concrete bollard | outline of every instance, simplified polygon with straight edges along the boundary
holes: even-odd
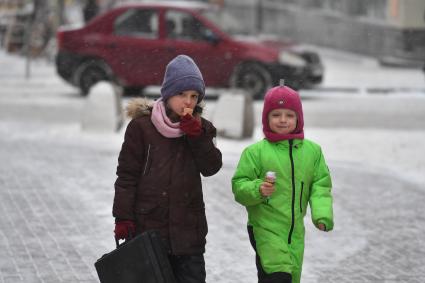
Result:
[[[217,129],[217,134],[224,137],[236,139],[250,138],[252,136],[254,128],[254,115],[252,97],[251,95],[244,91],[239,89],[231,89],[225,91],[219,96],[212,120],[213,123]]]
[[[96,84],[91,88],[87,98],[87,100],[83,110],[81,124],[83,131],[102,132],[114,132],[119,130],[123,124],[123,119],[122,100],[121,96],[122,92],[121,88],[111,82],[101,81]]]

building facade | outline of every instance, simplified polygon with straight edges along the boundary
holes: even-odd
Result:
[[[270,33],[307,43],[334,48],[377,57],[382,63],[393,64],[423,65],[425,58],[425,0],[250,0],[227,0],[226,7],[240,19],[244,20],[246,26],[261,33]]]

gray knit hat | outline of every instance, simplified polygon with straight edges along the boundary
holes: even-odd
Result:
[[[161,89],[161,95],[164,101],[171,97],[178,94],[183,91],[190,90],[196,90],[199,94],[198,103],[202,100],[205,94],[205,84],[201,73],[199,69],[193,60],[193,59],[186,55],[178,55],[167,65]]]

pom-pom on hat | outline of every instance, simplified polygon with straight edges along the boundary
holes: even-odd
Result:
[[[196,90],[199,94],[198,103],[202,100],[205,94],[205,84],[201,73],[198,67],[193,60],[193,59],[186,55],[179,55],[170,61],[166,68],[164,78],[161,89],[161,96],[164,101],[173,96],[177,95],[183,91],[190,90]]]
[[[275,142],[283,140],[296,139],[304,139],[303,125],[304,127],[302,105],[300,97],[298,93],[294,90],[286,86],[278,86],[270,89],[266,94],[264,100],[264,105],[263,109],[262,116],[263,131],[267,139],[272,142]],[[296,112],[297,118],[297,125],[295,129],[292,133],[288,134],[279,134],[275,133],[270,129],[269,125],[268,116],[270,112],[275,109],[288,109],[292,110]]]

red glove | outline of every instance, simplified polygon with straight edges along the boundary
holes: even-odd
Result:
[[[181,118],[180,124],[180,128],[186,135],[190,136],[195,137],[200,135],[202,131],[201,125],[201,121],[189,114],[187,114]]]
[[[121,239],[125,239],[129,238],[129,231],[134,237],[135,231],[135,225],[133,221],[127,220],[123,220],[115,223],[115,227],[114,234],[115,232],[115,237],[117,240]]]

